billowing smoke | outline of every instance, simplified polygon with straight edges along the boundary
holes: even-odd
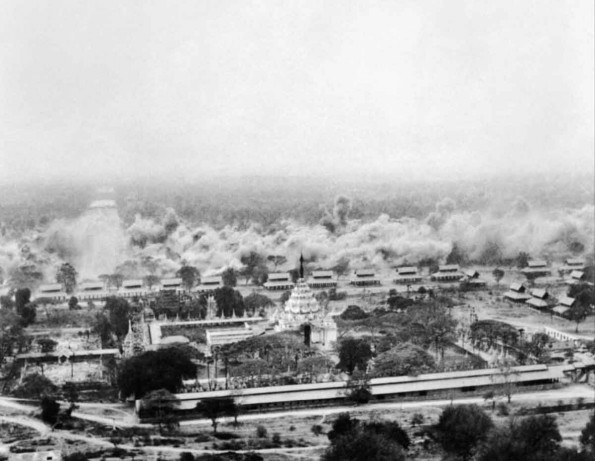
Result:
[[[351,199],[345,196],[337,196],[335,201],[332,214],[328,213],[322,218],[320,224],[326,228],[331,233],[336,233],[342,230],[347,225],[349,213],[351,209]]]
[[[127,277],[141,277],[150,273],[160,276],[172,275],[183,264],[195,265],[204,276],[216,273],[227,267],[242,268],[242,257],[255,253],[265,259],[270,255],[282,255],[288,260],[276,270],[293,268],[301,252],[312,265],[322,268],[331,268],[343,258],[349,259],[352,268],[371,266],[382,268],[432,259],[444,262],[456,243],[457,249],[468,261],[491,263],[513,258],[523,251],[533,256],[560,260],[567,256],[592,254],[595,231],[595,209],[591,204],[579,209],[547,211],[534,210],[522,199],[509,204],[507,212],[471,211],[458,210],[451,199],[442,199],[426,219],[393,218],[383,214],[370,223],[348,218],[351,201],[345,197],[337,197],[332,214],[327,216],[333,228],[324,222],[311,226],[301,224],[293,220],[282,220],[267,228],[255,223],[247,228],[230,226],[218,230],[206,224],[195,226],[179,217],[172,208],[162,212],[161,216],[148,218],[139,214],[127,229],[123,228],[114,207],[92,207],[76,221],[54,221],[45,233],[25,235],[19,242],[4,237],[0,242],[0,266],[6,275],[20,265],[33,262],[50,282],[53,278],[59,262],[68,261],[74,264],[82,278],[95,278],[102,273],[112,273],[117,270]]]

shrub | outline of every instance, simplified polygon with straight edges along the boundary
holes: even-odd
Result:
[[[263,425],[258,425],[256,429],[256,437],[261,438],[267,438],[268,436],[268,432],[266,428],[267,427],[261,426]]]
[[[273,434],[272,438],[272,442],[276,444],[280,444],[281,442],[281,438],[280,434],[276,432],[276,433]]]
[[[322,434],[323,434],[323,429],[321,425],[314,425],[311,427],[311,431],[314,435],[319,436]]]
[[[289,427],[289,431],[294,431],[296,430],[295,425],[294,427],[293,425]]]
[[[182,452],[180,456],[179,461],[194,461],[195,459],[194,455],[192,453],[188,452]]]
[[[506,403],[502,402],[499,402],[497,406],[497,415],[500,416],[508,416],[509,414],[509,409]]]

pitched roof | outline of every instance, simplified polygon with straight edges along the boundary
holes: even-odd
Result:
[[[510,289],[511,291],[520,292],[522,293],[523,292],[526,290],[525,286],[520,282],[513,282],[512,284],[511,282]]]
[[[326,279],[335,277],[333,271],[313,271],[312,274],[312,278],[317,279],[322,278],[326,278]]]
[[[99,281],[97,282],[84,282],[78,285],[78,289],[81,291],[100,290],[104,289],[104,283]]]
[[[410,275],[417,274],[418,270],[417,268],[412,266],[407,266],[409,267],[401,267],[397,268],[397,271],[399,275]]]
[[[531,260],[529,261],[528,262],[528,267],[531,268],[543,268],[547,267],[547,265],[546,261],[542,260]]]
[[[549,294],[546,289],[540,289],[534,289],[530,291],[531,295],[535,298],[541,299],[543,300],[548,298],[549,296]]]
[[[164,286],[177,286],[181,285],[182,281],[182,279],[180,278],[171,278],[167,279],[162,279],[161,281],[161,285]]]
[[[124,280],[122,283],[122,287],[126,289],[127,288],[131,288],[142,287],[143,285],[143,281],[141,280]]]
[[[44,284],[46,285],[41,285],[38,290],[42,293],[47,293],[58,292],[62,291],[62,285],[60,284]]]
[[[559,298],[559,304],[566,307],[572,307],[575,301],[575,298],[570,297],[566,296],[561,296],[563,297]]]
[[[288,272],[281,272],[279,273],[270,273],[268,276],[268,280],[272,282],[275,281],[290,281],[290,276]]]
[[[583,267],[585,263],[586,262],[582,259],[576,258],[570,258],[565,260],[565,264],[569,266],[578,266]]]
[[[357,277],[373,277],[376,275],[375,274],[374,270],[370,269],[362,269],[354,271],[354,275]]]

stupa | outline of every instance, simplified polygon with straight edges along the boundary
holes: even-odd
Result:
[[[300,271],[299,278],[283,310],[277,317],[278,321],[276,328],[277,331],[288,331],[300,330],[303,326],[304,332],[304,341],[308,346],[312,343],[319,344],[325,348],[330,348],[337,339],[337,327],[334,319],[323,309],[305,280],[303,266],[304,258],[300,255]]]

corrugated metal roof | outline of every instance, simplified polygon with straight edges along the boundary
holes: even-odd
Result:
[[[370,269],[366,269],[364,270],[356,270],[353,274],[357,277],[374,277],[375,275],[375,271]]]
[[[182,279],[180,278],[172,278],[168,279],[164,279],[161,281],[161,285],[164,286],[177,286],[181,285],[182,281]]]
[[[312,272],[312,276],[314,279],[321,278],[332,278],[335,276],[334,275],[333,271],[314,271]]]
[[[569,266],[579,266],[583,267],[585,263],[586,262],[582,259],[576,258],[572,258],[570,259],[566,259],[565,264]]]
[[[60,284],[48,284],[44,285],[41,285],[39,289],[40,293],[50,293],[62,291],[62,285]]]
[[[547,265],[546,261],[542,260],[530,260],[532,261],[528,261],[528,267],[531,268],[542,268],[547,267]]]
[[[210,277],[203,277],[201,280],[201,285],[222,285],[223,281],[221,276],[212,276]]]
[[[559,298],[559,304],[563,306],[570,307],[572,307],[575,301],[575,298],[570,297],[566,296],[561,296],[563,297]]]
[[[409,266],[407,267],[403,267],[397,268],[397,273],[400,275],[408,275],[417,274],[418,270],[416,267]]]
[[[506,291],[503,296],[506,298],[516,301],[522,301],[526,300],[530,298],[530,296],[526,294],[514,291]]]
[[[552,310],[557,313],[559,314],[563,314],[569,310],[571,308],[561,305],[554,307]]]
[[[526,304],[530,305],[537,308],[544,308],[548,306],[547,302],[541,299],[535,298],[531,298],[526,301]]]
[[[78,286],[79,290],[85,291],[92,290],[100,290],[104,289],[104,283],[102,282],[83,282]]]
[[[282,273],[270,273],[268,276],[268,280],[271,281],[290,281],[290,277],[289,273],[285,272],[280,272]]]
[[[523,293],[526,289],[522,282],[513,282],[512,284],[511,282],[510,289],[512,291],[519,292]]]
[[[584,272],[582,271],[578,271],[574,270],[576,271],[572,271],[570,275],[571,278],[577,280],[582,280],[584,276]]]
[[[143,281],[141,280],[125,280],[124,282],[123,280],[122,287],[125,288],[138,287],[142,287],[143,283]]]
[[[546,289],[538,288],[539,289],[535,289],[531,290],[531,295],[535,298],[542,299],[547,299],[549,296],[549,294]]]

